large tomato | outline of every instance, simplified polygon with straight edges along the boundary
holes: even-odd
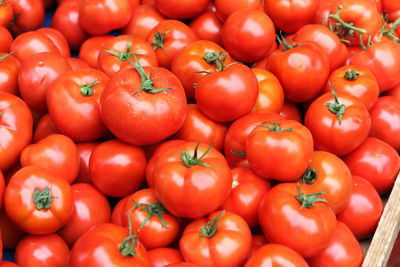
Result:
[[[308,267],[308,265],[304,258],[298,253],[294,250],[289,247],[283,245],[277,244],[268,244],[263,246],[257,251],[255,253],[246,263],[243,267],[254,267],[265,266],[284,267],[289,266],[304,267]]]
[[[1,91],[9,93],[16,95],[19,93],[18,88],[17,77],[20,66],[20,61],[11,54],[10,53],[6,53],[0,52],[0,91]]]
[[[85,40],[82,44],[79,51],[79,58],[86,62],[89,66],[93,68],[100,69],[100,67],[98,61],[98,57],[105,44],[109,41],[115,38],[115,36],[109,35],[104,35],[100,36],[94,36]]]
[[[400,4],[398,1],[386,0],[382,0],[383,10],[388,16],[388,18],[390,22],[393,22],[400,17]]]
[[[35,30],[42,26],[45,16],[44,12],[44,8],[42,0],[11,0],[11,5],[13,9],[13,13],[19,15],[15,19],[14,24],[10,28],[14,35],[18,35],[22,33],[30,31]]]
[[[155,0],[155,5],[158,10],[164,15],[169,18],[182,20],[183,19],[188,19],[193,18],[198,16],[206,10],[209,6],[210,0],[187,0],[183,1],[179,0]]]
[[[201,40],[207,40],[212,41],[222,46],[222,30],[223,24],[218,17],[216,13],[211,11],[207,11],[191,21],[189,25],[190,27],[199,38]]]
[[[217,15],[223,21],[224,21],[233,13],[241,9],[249,8],[254,9],[263,10],[262,2],[258,0],[237,0],[233,1],[227,0],[215,0],[215,3],[214,3]]]
[[[149,261],[150,259],[150,265],[153,267],[163,267],[175,263],[183,262],[183,258],[179,250],[178,249],[170,248],[157,248],[148,251]]]

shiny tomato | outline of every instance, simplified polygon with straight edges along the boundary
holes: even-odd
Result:
[[[9,1],[1,0],[0,3],[0,26],[7,27],[8,27],[11,22],[13,19],[14,14],[13,9]]]
[[[306,195],[301,191],[299,186],[294,183],[283,183],[277,185],[267,192],[261,204],[259,211],[259,222],[266,237],[270,242],[285,245],[293,249],[305,258],[317,256],[320,253],[327,247],[334,234],[336,226],[336,217],[334,213],[327,203],[323,203],[318,197],[322,192],[316,192]],[[310,224],[314,225],[310,232]]]
[[[69,249],[66,243],[59,235],[55,234],[50,234],[46,235],[27,235],[21,240],[16,248],[15,253],[15,261],[18,265],[22,266],[31,267],[45,267],[47,266],[62,267],[66,266],[68,259]]]
[[[389,21],[392,22],[393,22],[400,17],[400,3],[396,1],[388,0],[382,0],[383,10],[388,16]]]
[[[249,255],[249,258],[254,255],[255,252],[263,246],[268,243],[268,242],[264,235],[262,234],[258,234],[260,235],[253,235],[252,238],[252,246],[251,251]]]
[[[0,92],[0,166],[0,170],[4,171],[10,168],[17,162],[21,152],[27,145],[31,143],[32,137],[32,128],[33,126],[32,115],[28,107],[24,101],[17,96],[4,92]]]
[[[386,96],[392,96],[396,98],[396,99],[400,101],[400,84],[398,85],[393,88],[389,90],[384,92],[383,95]]]
[[[193,218],[198,218],[207,215],[222,205],[227,198],[231,190],[232,184],[232,173],[223,155],[214,148],[202,143],[189,142],[178,147],[172,147],[162,154],[157,161],[154,176],[154,188],[158,199],[169,212],[178,217]]]
[[[222,31],[223,23],[219,19],[216,13],[211,11],[207,11],[191,21],[189,25],[190,27],[199,38],[201,40],[207,40],[212,41],[218,44],[218,45],[222,45]]]
[[[165,266],[168,267],[200,267],[200,265],[195,264],[187,262],[178,262],[180,263],[175,263],[167,265]]]
[[[284,101],[284,103],[280,111],[279,110],[279,115],[287,119],[298,121],[300,123],[304,122],[303,121],[303,119],[298,107],[297,106],[297,105],[288,101]]]
[[[51,170],[60,177],[66,180],[70,184],[74,181],[78,174],[79,170],[79,160],[76,145],[69,137],[59,134],[52,134],[35,143],[37,144],[32,144],[24,148],[25,149],[21,152],[20,161],[22,167],[33,165],[34,166],[39,166]]]
[[[44,8],[42,0],[11,0],[11,5],[13,9],[13,13],[19,15],[15,19],[14,24],[10,26],[10,30],[14,35],[18,35],[22,33],[30,31],[35,30],[41,27],[44,21],[45,16],[44,12]]]
[[[204,12],[208,7],[211,1],[209,0],[188,0],[184,1],[176,0],[155,0],[155,5],[158,10],[164,15],[169,18],[182,20],[183,19],[187,19],[194,18],[198,16]]]
[[[52,233],[58,230],[67,223],[72,213],[73,203],[71,188],[67,181],[50,170],[37,166],[29,166],[21,169],[13,175],[6,188],[4,206],[8,217],[21,229],[32,234],[47,234]]]
[[[78,58],[72,57],[67,57],[66,59],[70,66],[71,66],[72,70],[78,70],[82,69],[89,68],[89,65],[84,61]]]
[[[3,261],[0,262],[0,267],[19,267],[19,265],[15,264],[15,263],[3,260]]]
[[[362,144],[353,151],[345,156],[343,159],[349,168],[352,174],[359,176],[369,181],[375,188],[379,194],[384,194],[390,191],[398,174],[400,167],[400,158],[396,150],[388,144],[374,137],[368,137]]]
[[[308,265],[304,258],[297,252],[289,247],[283,245],[277,244],[266,244],[260,248],[255,253],[246,263],[243,267],[257,267],[266,265],[266,266],[270,265],[276,267],[296,266],[297,267],[308,267]]]
[[[194,220],[186,227],[179,242],[180,249],[185,261],[197,264],[202,266],[217,267],[229,267],[238,266],[243,263],[250,252],[251,246],[251,234],[250,229],[244,219],[237,215],[228,211],[215,211],[207,217]],[[225,248],[221,251],[221,247]]]
[[[122,218],[123,214],[122,214],[125,203],[130,197],[130,195],[128,195],[121,199],[120,199],[114,207],[111,216],[111,223],[115,225],[124,226],[123,223]]]
[[[95,148],[101,143],[97,142],[80,142],[82,143],[77,143],[77,149],[80,162],[79,172],[77,177],[75,181],[75,183],[85,183],[92,184],[90,177],[90,173],[89,164],[90,157]]]
[[[41,28],[36,31],[43,34],[50,39],[57,48],[61,55],[65,57],[69,57],[70,55],[70,51],[68,43],[63,34],[59,31],[53,28]]]
[[[10,50],[11,45],[13,41],[13,38],[11,34],[6,27],[2,26],[0,26],[0,52],[8,53]]]
[[[0,91],[6,92],[11,94],[18,95],[18,88],[17,77],[20,66],[21,65],[19,60],[15,58],[12,54],[0,52]]]
[[[155,249],[149,250],[148,253],[149,258],[151,267],[163,267],[167,266],[171,264],[178,263],[183,261],[183,257],[178,249],[170,248],[157,248]]]
[[[41,117],[35,129],[35,131],[33,137],[33,143],[35,143],[44,138],[52,134],[59,134],[59,131],[56,129],[54,124],[49,114],[47,113]]]
[[[21,230],[12,222],[10,220],[4,210],[3,209],[0,213],[0,224],[1,236],[3,247],[4,249],[9,250],[15,250],[16,247],[19,242],[25,235],[25,233]]]
[[[112,39],[116,38],[115,37],[111,35],[103,35],[101,36],[97,36],[91,37],[85,40],[82,44],[79,51],[79,58],[86,62],[91,68],[101,69],[100,68],[98,61],[98,57],[105,44]]]
[[[312,24],[318,24],[326,26],[328,25],[328,21],[330,12],[332,5],[338,0],[326,0],[322,1],[318,1],[318,6],[312,22]]]
[[[233,13],[238,10],[248,8],[254,9],[263,10],[263,7],[261,1],[257,0],[238,0],[234,1],[226,0],[215,0],[215,3],[214,3],[216,11],[217,14],[222,21],[224,21]]]

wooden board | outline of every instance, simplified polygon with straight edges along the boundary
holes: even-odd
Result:
[[[367,251],[362,267],[384,267],[386,266],[392,251],[393,246],[397,238],[400,228],[400,173],[396,179],[395,183],[386,204],[382,215],[374,235]]]

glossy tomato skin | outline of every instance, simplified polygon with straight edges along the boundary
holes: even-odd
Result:
[[[100,143],[101,142],[80,142],[82,143],[77,143],[77,149],[80,162],[79,172],[77,177],[75,181],[75,183],[85,183],[92,184],[90,177],[90,173],[89,164],[90,157],[94,150]]]
[[[363,178],[369,181],[375,188],[379,194],[384,194],[390,191],[398,174],[400,167],[400,158],[396,150],[385,142],[373,137],[368,137],[360,146],[343,158],[344,161],[347,165],[353,175],[361,176]]]
[[[108,223],[96,225],[83,234],[74,245],[71,250],[67,266],[70,267],[86,266],[97,267],[105,266],[105,264],[123,267],[133,266],[142,267],[150,267],[148,256],[145,247],[139,242],[137,243],[133,242],[135,254],[133,257],[123,256],[120,251],[119,247],[123,240],[129,236],[128,230],[120,226]],[[98,251],[102,251],[102,253],[95,253]]]
[[[209,6],[210,0],[192,0],[188,1],[172,0],[155,0],[155,5],[158,10],[165,16],[169,18],[182,20],[183,19],[195,18],[204,12]]]
[[[279,110],[279,115],[287,119],[298,121],[299,123],[303,123],[303,118],[296,104],[292,103],[288,101],[284,101],[284,103],[280,111]]]
[[[169,212],[178,217],[193,218],[198,218],[206,215],[220,207],[227,198],[231,190],[232,182],[232,173],[224,157],[215,148],[211,147],[209,152],[200,160],[210,166],[210,168],[201,164],[196,164],[190,167],[184,164],[181,153],[189,152],[190,157],[193,157],[196,146],[198,145],[197,154],[199,157],[205,153],[210,146],[200,143],[189,142],[178,147],[173,147],[169,149],[159,157],[156,164],[154,176],[154,188],[158,199]]]
[[[8,27],[8,26],[11,22],[13,18],[13,9],[10,3],[5,1],[1,1],[0,8],[0,26],[4,27]]]
[[[78,174],[79,170],[79,160],[76,145],[69,137],[59,134],[53,134],[46,137],[34,144],[28,146],[21,152],[20,161],[22,167],[33,165],[34,166],[39,166],[50,170],[59,176],[63,178],[70,184],[74,181]]]
[[[343,266],[350,266],[359,267],[362,265],[364,257],[360,244],[357,240],[354,235],[348,227],[338,220],[335,233],[327,248],[323,251],[316,257],[307,260],[311,267],[315,267],[324,266],[328,267]]]
[[[259,219],[260,225],[267,239],[272,243],[276,243],[288,246],[296,251],[305,258],[316,256],[327,247],[334,234],[336,226],[336,216],[327,203],[316,202],[311,208],[305,207],[301,208],[302,204],[294,197],[299,195],[298,186],[294,183],[283,183],[277,185],[267,192],[261,204],[259,211]],[[311,231],[310,226],[311,222],[314,226]]]
[[[0,160],[0,170],[5,171],[14,165],[18,160],[20,153],[27,145],[31,143],[32,137],[32,132],[33,124],[32,115],[28,107],[24,101],[18,97],[8,93],[0,92],[0,111],[2,115],[0,117],[0,137],[1,141]]]
[[[43,28],[41,28],[36,31],[37,32],[41,33],[51,40],[58,50],[61,55],[65,57],[70,57],[70,51],[68,43],[64,36],[61,32],[56,29],[47,27]]]
[[[103,35],[99,36],[94,36],[87,39],[83,42],[80,48],[79,53],[79,58],[86,62],[91,68],[101,69],[98,62],[98,58],[99,54],[104,47],[105,44],[109,41],[115,37],[111,35]]]
[[[201,40],[207,40],[212,41],[218,44],[218,45],[222,45],[222,30],[223,24],[218,17],[216,13],[211,11],[207,11],[191,21],[189,25],[190,27],[199,38]]]
[[[127,144],[115,139],[104,142],[98,145],[93,151],[89,161],[90,176],[93,183],[103,194],[113,197],[123,197],[136,191],[140,186],[144,180],[146,165],[146,158],[142,148]],[[113,176],[113,180],[109,178]]]
[[[150,259],[150,265],[153,267],[161,267],[168,266],[175,263],[183,262],[183,258],[179,250],[178,249],[170,248],[155,248],[157,249],[152,249],[148,251],[149,261]]]
[[[326,24],[328,21],[330,12],[332,5],[338,0],[327,0],[323,1],[318,1],[318,6],[315,15],[314,14],[313,24],[328,25]]]
[[[48,266],[61,267],[66,266],[68,258],[69,249],[67,245],[63,239],[56,234],[50,234],[46,235],[27,235],[21,240],[16,248],[15,253],[15,261],[18,265],[22,266],[31,267],[43,267]]]
[[[10,50],[11,45],[13,41],[13,38],[11,34],[7,28],[3,26],[0,26],[0,52],[8,53]]]
[[[254,0],[240,0],[236,1],[222,0],[215,0],[215,6],[216,12],[219,17],[222,21],[224,21],[232,14],[236,11],[241,9],[250,8],[254,9],[263,10],[263,7],[260,1]]]
[[[388,14],[388,18],[390,22],[394,22],[396,19],[400,17],[400,3],[399,3],[395,1],[386,0],[382,0],[382,2],[383,8],[386,14]]]
[[[267,266],[271,264],[271,266],[282,267],[290,266],[303,267],[308,267],[309,265],[301,255],[294,250],[286,246],[278,244],[267,244],[259,248],[252,257],[251,256],[244,266],[245,267],[253,267],[264,266],[264,264]]]
[[[11,5],[13,9],[13,14],[19,14],[17,18],[16,17],[15,22],[10,28],[11,32],[15,35],[18,35],[22,33],[38,29],[43,25],[44,19],[44,8],[42,0],[12,0]]]
[[[71,57],[66,58],[66,59],[70,66],[71,66],[72,70],[78,70],[86,68],[89,68],[89,65],[84,61],[78,58],[72,57]]]
[[[345,223],[350,229],[358,240],[366,238],[373,234],[377,226],[383,211],[383,206],[381,198],[375,188],[366,180],[360,177],[353,175],[353,190],[348,204],[342,212],[337,217],[338,221]]]
[[[5,181],[4,176],[0,170],[0,210],[2,210],[3,206],[4,193],[5,189]],[[1,235],[1,231],[0,233]]]
[[[309,130],[305,127],[296,121],[288,120],[264,122],[256,126],[247,138],[246,145],[246,156],[250,167],[254,172],[262,177],[282,181],[294,181],[306,170],[310,160],[312,159],[313,151],[313,139]],[[291,164],[291,168],[284,168],[289,161]]]
[[[338,102],[346,106],[345,111],[342,115],[341,122],[339,122],[339,117],[328,109],[327,103],[335,103],[334,97],[332,93],[326,93],[315,100],[314,100],[307,110],[305,117],[305,125],[312,133],[316,149],[330,152],[338,156],[342,156],[349,153],[359,146],[365,139],[368,135],[371,125],[371,119],[366,107],[361,101],[350,95],[345,93],[337,94]]]
[[[1,91],[17,95],[19,94],[18,87],[17,79],[18,75],[18,71],[21,65],[20,61],[11,54],[0,52],[0,91]]]
[[[252,246],[251,251],[249,255],[249,258],[254,255],[255,252],[264,245],[268,243],[268,242],[264,235],[263,234],[259,234],[257,235],[253,235],[252,238]]]
[[[242,62],[249,63],[258,61],[265,57],[275,42],[275,29],[272,21],[263,11],[252,9],[242,9],[231,14],[225,22],[222,31],[222,38],[225,49],[227,50],[232,57]],[[253,25],[250,27],[247,25]]]
[[[166,69],[162,68],[151,68],[144,67],[147,77],[152,73],[155,88],[174,88],[156,93],[148,93],[143,90],[137,93],[141,85],[141,79],[137,70],[131,68],[122,70],[115,74],[110,80],[103,92],[101,99],[101,114],[104,123],[111,132],[122,141],[135,145],[146,145],[155,143],[175,133],[182,125],[186,115],[187,105],[184,90],[178,78]]]
[[[69,184],[62,178],[53,172],[42,167],[34,166],[29,166],[21,169],[13,175],[7,186],[5,194],[5,200],[4,204],[7,215],[18,227],[26,232],[33,234],[47,234],[52,233],[58,230],[67,223],[72,213],[73,205],[72,192]],[[47,188],[52,190],[48,192],[52,197],[52,201],[49,209],[39,209],[41,205],[36,205],[33,196],[35,190],[37,189],[41,192]],[[19,207],[17,210],[15,207]]]
[[[251,234],[250,229],[246,222],[239,216],[233,213],[226,211],[218,221],[218,227],[216,233],[210,237],[202,236],[201,227],[205,226],[207,222],[214,219],[223,212],[219,210],[212,213],[208,216],[204,218],[200,218],[191,222],[185,229],[179,242],[180,249],[185,261],[197,264],[202,266],[219,267],[228,267],[239,266],[245,259],[250,252],[251,246]],[[220,251],[220,247],[224,247],[224,251]]]
[[[124,204],[125,206],[126,200],[127,202],[130,198],[130,195],[128,195],[118,201],[117,203],[113,208],[113,210],[111,216],[111,223],[115,225],[124,226],[123,223],[122,219],[123,213],[122,215]]]
[[[33,143],[36,143],[42,139],[52,134],[60,134],[60,133],[56,128],[49,114],[45,113],[40,119],[35,129],[33,137]]]

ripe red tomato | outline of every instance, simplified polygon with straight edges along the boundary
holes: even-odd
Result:
[[[279,113],[281,116],[287,119],[298,121],[299,123],[303,123],[303,119],[301,114],[296,104],[292,103],[288,101],[285,101]]]
[[[123,214],[122,214],[125,203],[130,197],[130,195],[128,195],[121,199],[120,199],[114,207],[111,216],[111,223],[115,225],[124,226],[123,223],[122,218]]]
[[[183,261],[183,257],[178,249],[170,248],[157,248],[148,251],[148,254],[150,262],[150,266],[155,267],[163,267],[168,266],[171,264],[178,263]]]
[[[59,132],[55,127],[53,122],[49,114],[47,113],[41,117],[36,127],[33,137],[33,143],[37,143],[40,140],[52,134],[59,134]]]
[[[244,219],[237,215],[228,211],[215,211],[207,217],[194,220],[186,227],[179,242],[180,249],[185,261],[197,264],[203,266],[215,267],[230,266],[239,266],[247,257],[250,252],[251,246],[251,231]]]
[[[0,26],[6,27],[10,24],[13,19],[14,14],[13,9],[10,2],[3,0],[1,0],[0,3]]]
[[[233,1],[227,0],[215,0],[215,3],[214,3],[217,15],[223,21],[224,21],[232,14],[236,11],[247,8],[256,9],[260,10],[260,11],[264,10],[263,6],[261,1],[257,0],[237,0]]]
[[[190,27],[199,38],[201,40],[207,40],[212,41],[218,44],[218,45],[222,45],[222,30],[223,24],[218,17],[216,13],[211,11],[207,11],[191,21],[189,25]]]
[[[47,234],[52,233],[58,230],[67,223],[72,213],[73,203],[71,188],[67,181],[58,175],[51,171],[42,167],[36,166],[29,166],[21,169],[13,175],[6,188],[4,206],[7,214],[11,221],[24,231],[33,234]]]
[[[169,18],[182,20],[183,19],[187,19],[194,18],[198,16],[204,12],[208,7],[211,1],[209,0],[188,0],[184,1],[176,0],[155,0],[155,5],[158,10],[164,15]]]
[[[17,77],[20,66],[21,65],[19,60],[15,58],[12,54],[0,52],[0,91],[6,92],[11,94],[18,95],[18,88]],[[0,34],[1,36],[1,31]]]
[[[36,31],[43,34],[52,41],[57,48],[61,55],[65,57],[70,57],[70,51],[68,43],[63,34],[57,30],[53,28],[41,28]]]
[[[1,171],[0,172],[0,210],[2,210],[3,206],[4,193],[5,189],[5,180],[3,175]],[[1,236],[1,232],[0,230],[0,234]],[[1,227],[0,229],[1,231]]]
[[[92,184],[90,177],[90,173],[89,164],[90,157],[95,148],[101,143],[98,142],[80,142],[82,143],[77,143],[77,150],[80,161],[79,173],[75,181],[75,183],[85,183]]]
[[[334,234],[336,227],[336,217],[334,213],[327,203],[322,203],[318,196],[322,194],[321,192],[313,192],[314,194],[305,195],[300,191],[300,187],[294,183],[283,183],[277,185],[266,193],[259,210],[259,222],[266,237],[270,242],[285,245],[293,249],[305,258],[314,257],[323,251],[328,245]],[[310,232],[310,224],[314,225]]]
[[[66,59],[70,66],[71,66],[72,70],[78,70],[82,69],[89,68],[89,65],[84,61],[78,58],[72,57],[71,57],[66,58]]]
[[[0,267],[18,267],[20,266],[12,262],[6,261],[5,262],[4,260],[0,262]]]
[[[326,26],[328,25],[328,21],[330,12],[332,5],[338,0],[325,0],[323,1],[318,1],[318,5],[317,10],[314,16],[314,18],[312,22],[314,24],[320,24]]]
[[[14,19],[14,24],[10,26],[10,30],[14,35],[18,35],[22,33],[30,31],[35,30],[41,27],[44,21],[45,16],[44,12],[44,8],[42,0],[11,0],[11,5],[13,9],[13,14],[20,14]]]
[[[396,1],[388,0],[382,0],[382,3],[385,14],[387,14],[390,22],[393,22],[400,17],[400,3]]]
[[[27,235],[21,240],[16,248],[15,253],[15,261],[18,265],[22,266],[31,267],[43,267],[47,266],[58,267],[62,267],[66,266],[68,259],[69,249],[66,243],[59,235],[55,234],[49,234],[47,235]]]
[[[249,258],[244,267],[257,267],[267,265],[279,267],[291,266],[302,267],[308,267],[308,264],[302,256],[294,250],[289,247],[283,245],[277,244],[267,244],[258,249],[253,256]]]
[[[109,35],[103,35],[101,36],[94,36],[87,39],[83,42],[80,48],[79,53],[79,58],[86,62],[89,66],[93,68],[100,69],[100,67],[98,61],[98,57],[105,44],[109,41],[115,38],[115,36]]]
[[[11,34],[6,27],[0,26],[0,52],[8,53],[10,50],[11,45],[13,41],[13,38]]]

